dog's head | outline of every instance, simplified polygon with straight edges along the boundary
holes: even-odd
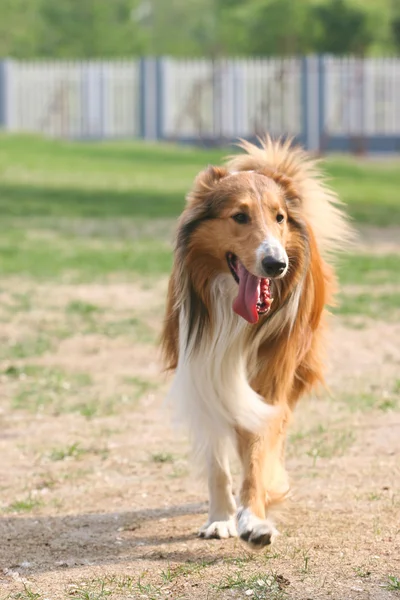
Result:
[[[290,179],[279,173],[251,171],[230,172],[224,168],[210,167],[197,176],[192,192],[188,196],[187,206],[182,216],[179,228],[177,250],[184,252],[186,267],[190,269],[191,277],[199,291],[206,288],[219,273],[228,273],[237,283],[237,294],[233,304],[233,310],[250,323],[257,323],[261,315],[265,316],[277,307],[276,294],[281,300],[285,290],[296,277],[296,272],[304,259],[305,238],[308,232],[302,220],[300,208],[301,202]]]

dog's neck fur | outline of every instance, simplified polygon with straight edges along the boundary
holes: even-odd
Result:
[[[257,355],[260,343],[277,335],[287,325],[291,325],[296,316],[301,290],[299,285],[284,306],[273,314],[264,325],[253,334],[252,327],[232,310],[232,303],[237,292],[237,286],[232,277],[224,274],[217,277],[211,287],[210,301],[211,319],[200,341],[196,341],[195,334],[187,344],[189,307],[183,304],[180,309],[179,332],[179,360],[174,380],[170,394],[178,408],[178,416],[189,422],[190,429],[194,434],[194,444],[197,452],[204,454],[205,430],[209,437],[208,444],[217,445],[220,439],[229,436],[236,426],[256,431],[271,414],[272,408],[265,403],[251,387],[249,382],[255,377],[258,366]]]

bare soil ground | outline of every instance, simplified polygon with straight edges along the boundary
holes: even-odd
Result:
[[[206,485],[191,473],[186,437],[172,428],[162,400],[169,381],[161,375],[155,344],[161,321],[166,281],[75,285],[34,284],[27,280],[13,279],[1,288],[1,318],[0,506],[0,598],[39,600],[121,598],[163,599],[263,598],[391,600],[400,594],[400,414],[399,409],[400,321],[362,318],[355,321],[333,319],[328,381],[331,391],[301,402],[296,412],[288,446],[288,465],[294,494],[275,519],[281,534],[272,550],[254,554],[237,540],[207,541],[195,537],[208,512]],[[375,238],[374,251],[383,251]]]

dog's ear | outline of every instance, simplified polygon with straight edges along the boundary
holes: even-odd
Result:
[[[218,182],[229,174],[229,172],[226,168],[209,165],[206,169],[200,172],[197,176],[195,180],[194,187],[196,191],[203,192],[211,191]]]

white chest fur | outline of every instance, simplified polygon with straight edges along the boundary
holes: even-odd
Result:
[[[186,345],[188,324],[184,306],[180,314],[180,345],[178,366],[169,396],[177,410],[178,419],[187,423],[193,438],[195,451],[201,454],[220,444],[222,440],[231,437],[236,425],[251,430],[257,430],[274,410],[261,399],[248,383],[249,362],[256,357],[251,355],[252,349],[247,342],[249,325],[232,311],[232,304],[237,288],[230,275],[222,275],[217,278],[213,285],[211,299],[212,320],[213,326],[209,335],[205,336],[196,347]]]

